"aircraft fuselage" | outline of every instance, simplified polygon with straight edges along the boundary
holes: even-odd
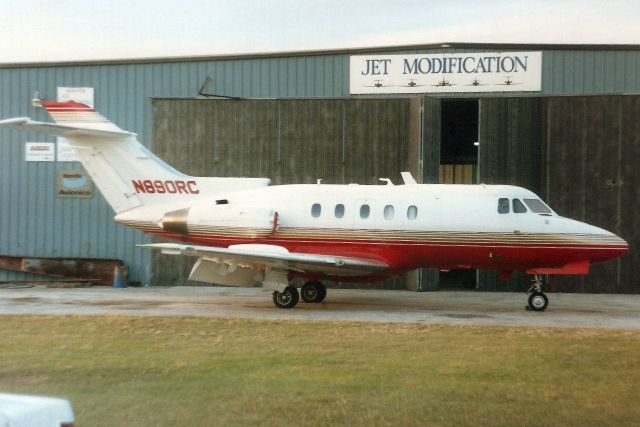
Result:
[[[253,243],[283,246],[292,252],[364,258],[382,261],[391,266],[385,275],[421,267],[446,269],[473,268],[542,273],[542,269],[550,269],[549,273],[570,274],[585,274],[590,264],[618,257],[628,249],[626,242],[610,232],[594,226],[557,215],[542,203],[534,193],[520,187],[484,185],[283,185],[233,192],[195,201],[190,205],[159,205],[118,215],[116,221],[157,235],[192,244],[226,247],[232,245]]]

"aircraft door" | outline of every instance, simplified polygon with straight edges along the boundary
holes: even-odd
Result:
[[[518,198],[512,198],[511,201],[511,209],[513,221],[513,230],[515,235],[520,234],[528,228],[528,222],[529,216],[526,214],[528,210],[521,200]]]
[[[512,199],[507,197],[502,197],[497,200],[497,210],[499,221],[499,231],[508,235],[515,234],[519,232],[516,224],[517,220],[517,214],[514,213],[512,209]],[[494,247],[490,247],[487,255],[489,259],[489,266],[492,267],[494,263],[499,265],[513,261],[513,252],[501,245],[498,245]]]
[[[516,238],[529,230],[531,217],[527,214],[528,210],[520,198],[516,198],[509,199],[510,205],[510,214],[511,228]],[[513,262],[519,263],[523,257],[523,251],[512,251],[510,257]]]

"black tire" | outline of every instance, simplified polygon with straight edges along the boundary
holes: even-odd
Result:
[[[293,286],[289,286],[282,292],[273,291],[273,301],[276,307],[285,309],[293,308],[297,303],[299,299],[299,294],[297,289]]]
[[[317,281],[309,281],[304,284],[301,289],[301,296],[304,302],[309,303],[318,303],[324,300],[326,296],[326,288],[321,282]]]
[[[528,301],[528,305],[532,311],[543,311],[547,308],[548,304],[548,299],[546,295],[542,292],[535,291],[530,294]]]
[[[316,302],[319,303],[323,302],[327,295],[327,289],[321,282],[320,294]]]

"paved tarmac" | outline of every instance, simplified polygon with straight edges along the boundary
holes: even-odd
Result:
[[[545,313],[525,311],[527,296],[523,293],[505,293],[462,291],[446,291],[423,293],[406,291],[370,290],[339,290],[329,289],[327,299],[322,304],[307,304],[301,301],[294,309],[278,309],[273,305],[271,295],[259,288],[184,287],[152,287],[119,289],[102,287],[82,288],[47,288],[42,285],[28,288],[0,288],[0,314],[72,315],[171,316],[193,316],[223,318],[280,319],[442,324],[508,325],[550,327],[583,327],[640,329],[640,295],[548,294],[551,303]]]

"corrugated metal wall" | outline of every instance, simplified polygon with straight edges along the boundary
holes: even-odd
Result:
[[[208,75],[214,80],[205,87],[205,92],[242,97],[349,97],[349,51],[310,55],[270,56],[251,58],[213,58],[195,61],[173,62],[71,65],[48,64],[29,66],[0,65],[0,118],[26,116],[41,120],[49,120],[43,111],[34,111],[29,103],[36,89],[45,97],[54,98],[58,86],[95,87],[96,108],[123,128],[137,133],[146,145],[153,146],[148,138],[151,121],[150,97],[194,97]],[[111,211],[99,194],[88,200],[57,199],[54,195],[54,177],[57,170],[80,167],[71,163],[24,163],[24,141],[54,141],[42,135],[0,130],[0,210],[0,254],[34,256],[91,257],[122,258],[130,268],[132,280],[145,282],[149,279],[148,254],[134,246],[147,240],[142,234],[113,224]],[[545,50],[543,54],[543,74],[542,91],[536,95],[588,94],[609,92],[620,93],[640,92],[640,51],[573,50]],[[419,53],[496,51],[484,49],[461,48],[441,48],[381,49],[378,53]],[[27,275],[0,270],[0,280],[23,279]],[[222,149],[217,155],[218,162],[233,167],[239,159],[230,160]],[[305,138],[304,130],[291,129],[291,138]],[[360,113],[355,109],[345,120],[358,119]],[[293,174],[299,165],[290,165]],[[282,166],[283,177],[287,167]],[[346,180],[357,178],[345,176]]]
[[[626,239],[632,248],[622,259],[592,266],[589,276],[559,277],[552,280],[563,290],[572,290],[582,292],[605,292],[640,293],[640,248],[639,206],[640,168],[637,167],[638,158],[638,119],[640,115],[640,96],[599,96],[590,97],[550,98],[545,100],[548,120],[547,140],[545,150],[548,167],[545,175],[546,197],[551,206],[560,214],[584,221],[611,231]]]
[[[631,251],[620,260],[620,282],[623,287],[622,291],[636,293],[640,292],[640,209],[639,205],[640,197],[640,170],[638,163],[640,156],[640,95],[631,97],[622,97],[621,102],[621,123],[619,153],[620,161],[619,178],[616,182],[619,187],[619,233],[631,243]]]
[[[274,184],[315,183],[319,177],[326,183],[344,184],[354,182],[365,184],[378,184],[378,177],[389,177],[395,182],[401,182],[400,172],[408,169],[409,161],[410,103],[408,99],[362,100],[249,100],[245,101],[225,100],[185,100],[155,99],[153,104],[155,152],[162,158],[169,159],[174,166],[186,173],[198,176],[262,176],[271,178]],[[152,262],[152,284],[183,284],[195,259],[154,254]],[[389,288],[403,288],[405,282],[400,278],[393,278],[373,286]]]
[[[541,113],[541,98],[498,98],[498,99],[480,99],[479,116],[479,182],[487,184],[504,184],[521,186],[539,194],[541,185],[541,160],[543,141],[543,117]],[[477,288],[484,290],[526,290],[530,286],[531,278],[523,273],[516,273],[505,283],[498,282],[499,271],[478,271]]]

